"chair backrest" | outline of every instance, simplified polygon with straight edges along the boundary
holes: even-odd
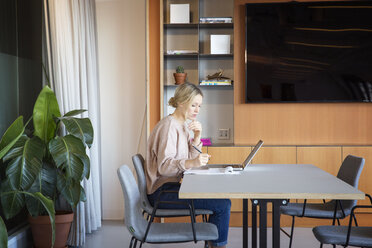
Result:
[[[363,168],[364,167],[365,159],[363,158],[351,155],[348,155],[344,160],[338,172],[337,177],[347,183],[356,188],[358,188],[359,179]],[[357,200],[350,200],[346,201],[342,201],[342,203],[343,207],[347,208],[351,208],[357,204]]]
[[[141,154],[137,154],[133,156],[132,155],[132,159],[137,176],[139,191],[140,191],[141,205],[142,209],[146,211],[147,213],[151,213],[152,211],[152,205],[149,203],[147,195],[147,186],[146,179],[144,171],[144,159],[142,155]]]
[[[137,184],[133,175],[131,171],[127,165],[122,165],[117,171],[117,172],[124,196],[125,210],[125,218],[124,222],[129,231],[133,236],[141,241],[144,236],[147,225],[146,221],[143,217],[141,212],[140,199],[140,195]]]
[[[359,179],[365,162],[364,158],[358,157],[352,155],[348,155],[344,160],[338,172],[337,177],[347,183],[356,188],[358,188]]]

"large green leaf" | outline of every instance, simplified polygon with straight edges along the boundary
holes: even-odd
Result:
[[[77,181],[80,181],[83,175],[84,165],[83,160],[79,157],[86,156],[85,147],[81,140],[72,135],[67,135],[63,137],[57,137],[49,142],[49,150],[57,167],[62,168],[65,172],[68,180],[73,179]]]
[[[6,161],[10,160],[6,169],[6,175],[9,179],[11,185],[13,189],[18,190],[28,190],[31,186],[40,172],[42,164],[42,160],[45,152],[45,147],[43,142],[36,136],[30,139],[24,134],[15,144],[11,150],[7,154],[4,158],[5,162]]]
[[[7,248],[8,246],[7,247],[8,242],[7,229],[3,220],[0,215],[0,247],[2,247]]]
[[[22,193],[33,197],[39,201],[41,202],[48,214],[51,222],[52,228],[52,247],[54,246],[55,238],[55,215],[54,202],[50,199],[49,199],[44,196],[39,192],[34,193],[22,192]]]
[[[1,187],[1,202],[2,206],[6,219],[12,218],[13,217],[18,214],[25,204],[24,195],[12,189],[8,180],[6,180],[2,182]]]
[[[79,202],[80,200],[81,189],[80,182],[77,182],[73,180],[68,180],[66,176],[61,174],[57,176],[57,188],[58,190],[71,206],[74,209]]]
[[[45,196],[51,199],[55,199],[55,192],[57,184],[57,178],[56,169],[51,165],[47,163],[43,163],[42,169],[41,169],[39,174],[31,187],[28,192],[32,193],[41,192]],[[30,196],[26,195],[26,205],[29,212],[33,216],[43,215],[46,214],[42,206],[40,201]]]
[[[78,110],[74,110],[70,111],[63,116],[66,117],[70,117],[78,115],[83,113],[87,111],[88,110],[80,109]]]
[[[86,196],[84,188],[80,185],[80,191],[81,189],[80,196],[80,201],[81,201],[85,202],[86,200]]]
[[[61,116],[58,103],[55,95],[53,91],[47,86],[45,86],[39,95],[35,103],[33,112],[34,134],[42,139],[46,143],[54,137],[57,127],[55,122],[54,117],[59,117]]]
[[[93,142],[93,135],[94,135],[93,131],[93,127],[89,118],[84,118],[80,119],[80,118],[67,117],[63,117],[61,118],[60,118],[64,124],[68,132],[73,135],[79,138],[90,148]]]
[[[21,116],[16,119],[6,131],[1,139],[0,144],[0,159],[7,153],[22,135],[25,129],[24,125],[23,124],[23,116]]]
[[[84,165],[84,167],[83,174],[81,179],[83,179],[85,177],[87,179],[89,179],[90,175],[90,160],[88,156],[86,155],[79,155],[79,157],[82,161]]]
[[[49,215],[52,227],[52,247],[54,246],[55,238],[55,215],[54,202],[51,200],[42,195],[40,192],[32,193],[22,191],[14,192],[11,191],[7,192],[2,192],[1,195],[1,201],[4,198],[14,195],[22,196],[24,194],[28,196],[32,197],[40,201],[43,206],[48,214]],[[6,228],[4,223],[1,217],[0,218],[0,247],[7,247],[7,243],[8,241]],[[3,203],[3,207],[8,207],[5,212],[5,215],[7,219],[8,219],[15,216],[23,208],[20,208],[16,211],[12,211],[14,206],[8,205],[4,205]],[[8,211],[10,211],[14,214],[7,216],[7,215]],[[9,190],[9,187],[5,188]]]

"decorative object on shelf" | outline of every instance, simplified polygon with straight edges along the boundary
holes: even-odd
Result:
[[[230,54],[230,35],[210,35],[210,53],[213,54]]]
[[[184,83],[186,79],[187,73],[184,72],[184,70],[183,66],[177,66],[176,71],[176,73],[173,73],[175,80],[175,84],[178,85],[182,84]]]
[[[219,71],[211,75],[208,75],[206,80],[201,80],[200,85],[219,85],[221,86],[232,85],[233,81],[228,77],[223,76],[223,72],[225,72],[221,69],[219,69]]]
[[[170,4],[170,23],[190,23],[190,4]]]
[[[166,54],[171,55],[176,55],[191,54],[198,54],[198,51],[196,50],[167,50]]]
[[[219,71],[211,75],[207,75],[207,80],[215,80],[230,79],[230,81],[232,80],[228,77],[223,76],[223,72],[224,72],[220,67]]]
[[[200,17],[200,23],[232,23],[232,17]]]
[[[5,176],[0,188],[2,208],[6,219],[12,218],[25,208],[31,216],[32,222],[46,214],[48,220],[50,233],[44,233],[41,238],[49,240],[49,244],[43,247],[53,247],[54,241],[58,242],[58,227],[54,224],[58,222],[55,216],[55,206],[57,201],[64,200],[70,205],[68,210],[71,214],[79,202],[86,200],[85,192],[80,184],[84,178],[89,178],[90,172],[90,163],[86,147],[90,148],[93,142],[93,128],[89,118],[77,118],[73,116],[81,114],[87,110],[73,110],[61,116],[55,93],[46,85],[40,93],[35,103],[32,116],[33,124],[32,132],[26,129],[31,119],[24,124],[22,115],[18,117],[6,131],[0,141],[0,158],[2,162],[0,169],[0,174]],[[0,247],[7,247],[3,241],[7,231],[0,216]],[[61,132],[64,125],[66,132]],[[61,242],[66,245],[67,239]],[[67,229],[66,239],[70,228]],[[72,225],[64,222],[63,225]],[[72,217],[68,218],[72,221]]]

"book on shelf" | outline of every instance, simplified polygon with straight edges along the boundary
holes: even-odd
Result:
[[[176,55],[191,54],[198,54],[198,51],[196,50],[167,50],[166,54],[169,55]]]
[[[200,23],[232,23],[232,17],[201,17],[200,19]]]
[[[228,85],[232,85],[233,81],[231,80],[201,80],[200,84],[198,85],[221,85],[219,86]]]

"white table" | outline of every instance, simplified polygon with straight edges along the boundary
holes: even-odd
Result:
[[[223,198],[234,198],[243,199],[243,248],[248,247],[248,240],[247,236],[248,226],[248,199],[252,200],[254,208],[252,212],[252,222],[256,221],[256,217],[255,210],[258,205],[260,209],[260,247],[267,247],[267,203],[272,203],[273,233],[273,247],[280,247],[280,206],[287,204],[287,199],[325,199],[348,200],[361,200],[365,198],[365,194],[332,175],[320,169],[313,165],[305,164],[254,164],[246,167],[244,171],[237,175],[184,175],[179,194],[179,198],[192,199]],[[257,229],[252,227],[252,241],[256,243],[257,236],[254,229]]]

